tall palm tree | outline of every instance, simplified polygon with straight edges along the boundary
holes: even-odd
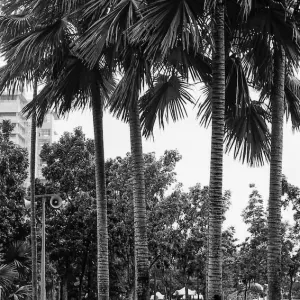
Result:
[[[66,18],[72,5],[50,5],[45,6],[45,2],[37,1],[31,1],[32,8],[31,15],[36,20],[36,25],[27,32],[11,40],[6,41],[2,49],[7,57],[11,57],[9,68],[5,69],[2,78],[1,86],[12,86],[34,81],[38,73],[38,80],[48,83],[43,90],[25,110],[34,116],[35,112],[35,106],[39,104],[37,117],[41,125],[45,113],[53,106],[57,108],[59,113],[63,114],[75,107],[84,107],[88,102],[88,98],[92,98],[91,105],[93,112],[95,139],[95,152],[96,162],[95,166],[96,180],[98,248],[98,299],[109,299],[108,245],[108,235],[107,230],[104,165],[102,110],[104,101],[113,87],[110,77],[110,73],[106,71],[105,62],[102,58],[93,69],[87,69],[68,47],[85,27],[81,22],[81,28],[73,26]],[[44,100],[40,103],[41,96]]]
[[[107,208],[105,178],[105,166],[103,136],[103,113],[104,103],[108,98],[114,87],[114,83],[105,65],[100,65],[100,63],[91,70],[85,66],[81,60],[74,56],[69,55],[65,60],[64,64],[60,66],[56,66],[56,75],[51,74],[51,78],[39,94],[24,108],[23,112],[29,116],[34,113],[36,109],[38,124],[42,124],[45,114],[54,109],[60,117],[66,114],[70,111],[79,108],[83,109],[87,106],[92,107],[94,128],[95,158],[95,165],[97,216],[97,238],[98,244],[97,251],[97,265],[98,299],[105,300],[109,299],[109,279],[108,256]]]
[[[270,99],[271,119],[272,128],[271,135],[270,186],[269,184],[268,222],[268,293],[269,299],[281,299],[281,195],[282,171],[283,127],[283,121],[285,106],[285,102],[289,103],[287,107],[295,107],[293,101],[297,95],[297,89],[294,84],[292,89],[289,81],[290,77],[286,81],[286,74],[292,74],[293,66],[297,66],[300,53],[299,40],[299,26],[296,13],[298,9],[296,2],[282,1],[265,1],[261,3],[253,2],[247,19],[246,28],[247,31],[242,33],[246,42],[248,48],[245,57],[249,66],[249,73],[254,84],[258,89],[262,90],[262,99],[269,95]],[[299,113],[294,110],[288,111],[293,114],[295,123],[298,127],[298,117]],[[260,56],[263,50],[264,56]]]
[[[111,110],[124,119],[129,121],[130,127],[130,135],[132,159],[133,196],[134,206],[134,230],[135,252],[135,294],[137,299],[149,299],[149,265],[146,212],[145,185],[141,130],[139,115],[138,98],[142,88],[144,78],[150,68],[148,62],[145,62],[142,53],[139,48],[130,47],[126,31],[140,16],[138,10],[140,3],[132,0],[126,0],[118,3],[114,6],[112,6],[109,13],[100,15],[83,36],[79,40],[75,48],[92,68],[102,55],[103,46],[107,45],[112,48],[113,53],[113,57],[118,57],[119,66],[124,70],[124,76],[110,100]],[[105,0],[101,3],[104,7]],[[86,11],[91,10],[88,7]]]
[[[225,46],[224,23],[224,1],[217,0],[215,4],[213,16],[214,23],[213,28],[213,38],[215,47],[213,52],[212,69],[212,127],[211,150],[209,194],[209,216],[208,233],[209,237],[208,242],[208,276],[207,281],[208,299],[211,300],[218,296],[222,298],[222,271],[221,244],[223,208],[222,194],[223,160],[223,144],[225,124],[224,122],[225,112]]]

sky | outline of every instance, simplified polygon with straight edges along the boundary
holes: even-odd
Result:
[[[162,130],[157,127],[154,132],[154,139],[147,140],[143,139],[143,149],[144,153],[155,152],[157,157],[162,156],[165,150],[177,149],[182,157],[175,170],[177,174],[177,181],[183,183],[185,190],[199,182],[203,186],[209,184],[210,148],[211,128],[200,127],[199,122],[196,118],[196,109],[190,108],[188,111],[188,117],[181,121],[174,123],[166,124],[165,129]],[[269,182],[269,164],[262,167],[250,167],[238,161],[233,159],[233,155],[224,154],[223,189],[225,190],[229,189],[232,193],[231,202],[231,206],[226,215],[226,220],[223,227],[234,226],[236,230],[236,237],[242,242],[247,235],[247,227],[243,222],[241,216],[242,211],[247,205],[251,191],[249,184],[254,183],[267,205]],[[113,117],[109,113],[104,113],[104,138],[105,158],[114,158],[117,156],[123,156],[130,151],[129,126]],[[300,186],[300,180],[298,175],[300,164],[300,132],[292,133],[290,124],[284,126],[283,172],[287,177],[288,181],[292,184]],[[82,126],[83,131],[88,138],[93,138],[93,132],[92,115],[91,111],[87,110],[83,112],[76,112],[70,113],[68,119],[56,121],[55,129],[58,134],[57,139],[65,131],[71,131],[78,126]],[[283,211],[283,219],[292,222],[292,215],[291,211]]]

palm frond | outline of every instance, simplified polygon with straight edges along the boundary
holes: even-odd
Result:
[[[75,10],[75,14],[80,13],[81,17],[81,20],[83,20],[85,24],[89,25],[90,26],[97,21],[103,17],[115,6],[117,1],[115,0],[107,0],[103,1],[95,0],[92,0],[88,1],[84,1],[86,2],[84,6],[76,11]]]
[[[0,265],[0,286],[1,286],[5,289],[6,289],[12,284],[13,280],[17,278],[18,274],[14,265],[12,264],[2,264],[4,265]]]
[[[0,4],[0,8],[3,13],[3,14],[7,15],[16,14],[26,14],[30,12],[35,1],[36,0],[2,0]]]
[[[233,54],[226,61],[225,68],[226,78],[225,101],[225,116],[233,118],[237,118],[245,114],[248,107],[250,103],[250,95],[247,81],[246,77],[244,73],[243,67],[240,59]],[[202,88],[202,92],[204,95],[204,100],[202,104],[200,104],[198,114],[197,112],[197,117],[200,117],[200,124],[207,126],[210,124],[211,116],[211,88],[210,86],[211,82]]]
[[[14,291],[8,295],[8,299],[19,300],[32,299],[32,286],[30,285],[27,285],[19,287]]]
[[[148,58],[155,57],[157,52],[160,52],[164,58],[170,50],[177,46],[179,40],[184,50],[188,50],[193,49],[194,53],[201,52],[203,45],[202,47],[203,32],[207,32],[207,22],[203,21],[200,17],[203,13],[203,5],[202,1],[182,0],[162,0],[160,1],[154,1],[141,10],[142,17],[133,27],[129,29],[129,34],[133,43],[142,44],[145,46],[145,52]]]
[[[244,19],[248,19],[247,18],[249,15],[252,9],[252,2],[254,1],[250,0],[238,0],[238,2],[241,8],[242,15]]]
[[[212,105],[212,89],[210,85],[204,85],[200,90],[201,97],[204,98],[203,102],[199,105],[199,109],[197,113],[197,118],[200,118],[200,124],[203,126],[208,127],[211,121],[212,108],[211,103]]]
[[[125,72],[122,78],[119,82],[108,102],[108,106],[111,113],[119,119],[119,118],[125,122],[129,121],[128,120],[128,112],[134,101],[138,101],[140,93],[144,87],[146,80],[150,80],[149,77],[149,65],[143,58],[132,55],[131,60],[126,63],[127,67],[126,66]]]
[[[31,14],[27,14],[23,15],[12,15],[8,16],[2,15],[0,17],[0,25],[1,41],[5,43],[11,39],[23,34],[25,34],[31,31],[33,26],[36,22],[35,17]]]
[[[247,107],[246,114],[235,118],[229,117],[225,117],[225,141],[224,139],[225,147],[225,152],[227,153],[233,150],[234,158],[239,158],[243,163],[247,162],[250,166],[262,165],[270,160],[270,134],[267,125],[265,121],[267,112],[262,106],[261,103],[255,101],[251,101],[250,105]]]
[[[27,242],[21,241],[14,241],[8,248],[3,257],[6,263],[9,264],[13,264],[15,267],[18,273],[20,278],[24,277],[30,272],[31,268],[31,250],[30,246]]]
[[[211,59],[207,56],[200,53],[193,53],[193,50],[191,49],[188,51],[183,49],[183,45],[179,45],[172,49],[169,54],[166,58],[167,62],[172,66],[183,76],[187,78],[191,75],[193,81],[200,80],[206,84],[210,84],[212,80],[212,73],[211,64],[212,66]]]
[[[0,68],[0,93],[1,93],[6,89],[9,94],[13,94],[17,91],[23,91],[25,85],[26,86],[30,86],[35,75],[35,74],[36,73],[31,70],[27,70],[25,74],[21,68],[14,68],[11,63],[7,63],[7,64],[1,67]]]
[[[154,86],[152,87],[141,97],[139,102],[141,114],[141,124],[143,128],[143,135],[148,138],[153,132],[154,126],[157,119],[160,127],[164,128],[164,121],[169,122],[170,117],[174,122],[187,116],[185,106],[188,102],[193,103],[193,99],[188,90],[190,89],[189,84],[180,77],[179,77],[174,74],[169,77],[164,75],[160,75],[155,79]]]
[[[295,131],[300,129],[300,80],[293,76],[289,75],[287,75],[285,81],[285,108],[286,118],[288,121],[291,117],[292,127]]]
[[[88,1],[86,0],[66,0],[54,1],[46,2],[43,0],[36,0],[34,5],[33,8],[33,12],[35,15],[50,16],[54,14],[61,17],[70,13],[77,9],[84,7],[82,6]]]
[[[6,43],[2,44],[1,49],[8,64],[1,69],[1,78],[0,87],[1,91],[6,88],[12,91],[30,83],[37,79],[42,78],[51,71],[54,65],[62,65],[67,55],[69,55],[69,44],[72,38],[70,36],[70,25],[66,20],[62,19],[49,26],[41,27],[28,33],[19,36]]]
[[[49,57],[51,57],[57,61],[63,61],[64,56],[69,52],[69,43],[71,42],[70,35],[70,30],[69,23],[64,19],[62,19],[49,26],[41,27],[30,32],[19,36],[6,43],[1,46],[1,50],[8,62],[13,62],[12,66],[16,69],[28,70],[37,69],[38,64],[40,61],[44,61]]]
[[[113,44],[116,52],[119,52],[126,48],[128,44],[128,40],[125,33],[128,28],[134,24],[138,18],[139,15],[138,10],[138,1],[134,0],[122,0],[106,15],[95,22],[77,41],[74,48],[79,54],[88,64],[92,68],[99,60],[103,53],[103,49],[105,45]]]
[[[62,116],[74,109],[83,109],[86,107],[91,105],[90,99],[92,95],[92,90],[95,86],[101,95],[102,100],[105,101],[109,98],[115,86],[114,80],[104,66],[102,69],[97,67],[91,70],[79,59],[75,57],[69,57],[59,71],[55,78],[49,81],[38,95],[30,103],[26,105],[22,111],[28,119],[36,109],[38,127],[42,125],[44,117],[49,111],[55,108],[56,113]]]
[[[225,112],[226,116],[239,117],[244,114],[244,111],[249,104],[250,100],[250,95],[247,81],[246,77],[244,73],[243,67],[240,59],[233,54],[226,61],[226,80],[225,103]]]

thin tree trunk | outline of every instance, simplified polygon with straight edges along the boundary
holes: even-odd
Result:
[[[138,103],[135,101],[132,105],[129,112],[130,132],[131,149],[132,161],[133,183],[134,216],[135,259],[135,270],[136,292],[136,298],[139,300],[147,300],[150,298],[149,291],[149,271],[148,250],[147,229],[146,212],[145,189],[144,158],[143,160],[142,142],[140,122],[139,118]]]
[[[292,290],[294,282],[293,277],[290,277],[290,283],[289,287],[288,300],[292,300]]]
[[[79,280],[80,280],[79,286],[79,290],[78,292],[79,296],[79,300],[81,300],[82,294],[82,288],[83,280],[86,268],[87,262],[88,262],[89,248],[90,241],[88,240],[87,242],[85,255],[83,259],[82,265],[81,272]]]
[[[36,110],[34,110],[31,121],[31,134],[30,157],[30,182],[31,204],[31,244],[32,266],[32,300],[37,300],[37,248],[36,225],[36,218],[35,195],[35,167],[36,161],[35,163],[36,149]],[[36,97],[37,93],[37,82],[35,80],[33,88],[33,97]]]
[[[154,269],[154,300],[158,299],[157,298],[156,295],[157,291],[157,287],[156,276],[156,266]]]
[[[283,126],[284,104],[284,92],[285,70],[285,54],[283,49],[281,50],[277,49],[274,53],[274,74],[273,89],[271,97],[272,115],[271,155],[270,170],[269,202],[268,207],[269,211],[268,220],[268,298],[274,300],[281,300],[281,197],[282,189],[281,185],[282,179],[282,160],[283,138]]]
[[[208,300],[221,299],[222,295],[222,276],[221,237],[223,210],[222,191],[223,161],[224,116],[225,106],[225,54],[224,21],[224,0],[218,0],[216,4],[214,20],[215,24],[213,31],[215,46],[215,50],[213,58],[212,108],[212,128],[211,151],[210,176],[209,203],[209,237],[208,260]]]
[[[107,208],[105,180],[105,161],[104,156],[103,133],[103,104],[97,87],[93,87],[92,92],[92,104],[93,116],[94,132],[95,154],[95,167],[96,187],[97,209],[97,274],[98,296],[98,300],[109,300],[109,273],[108,250],[108,239],[107,216]]]
[[[63,276],[62,285],[62,300],[68,300],[68,275],[67,273]]]

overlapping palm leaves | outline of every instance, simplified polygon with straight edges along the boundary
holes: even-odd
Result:
[[[1,253],[0,276],[0,286],[2,287],[4,294],[2,295],[7,295],[9,297],[12,292],[16,290],[16,288],[14,285],[15,280],[22,281],[27,277],[30,272],[30,263],[31,265],[30,257],[30,253],[31,249],[28,243],[23,241],[14,241],[8,248],[4,253]],[[25,286],[17,287],[17,294],[22,294],[21,299],[26,297],[30,297],[30,287],[26,285]]]
[[[17,276],[17,274],[18,274],[14,265],[10,264],[1,264],[0,267],[0,286],[5,289],[6,289],[11,285],[13,281]]]
[[[251,100],[248,84],[243,69],[241,61],[237,56],[231,55],[226,62],[226,79],[225,124],[225,151],[229,152],[233,150],[234,158],[238,158],[243,162],[247,162],[251,165],[263,165],[265,161],[269,161],[270,155],[270,136],[266,120],[269,119],[267,106],[260,102]],[[203,87],[205,98],[200,106],[198,115],[202,124],[206,126],[210,123],[211,113],[211,91],[210,82],[207,82],[207,86]]]
[[[168,123],[170,118],[174,121],[184,118],[187,114],[185,107],[187,103],[194,103],[192,97],[188,91],[191,89],[190,85],[182,78],[175,74],[169,75],[159,74],[155,79],[152,87],[146,91],[144,95],[140,98],[141,120],[141,124],[143,128],[143,135],[148,138],[153,132],[154,126],[157,118],[160,127],[164,128],[165,119]]]
[[[204,24],[200,17],[207,17],[204,13],[203,3],[197,3],[198,7],[196,9],[192,6],[196,4],[192,1],[177,1],[177,6],[172,6],[167,0],[154,2],[143,9],[143,18],[129,31],[133,41],[143,43],[146,51],[150,58],[158,54],[166,55],[166,60],[174,67],[185,77],[192,75],[192,80],[199,80],[205,83],[206,98],[200,107],[198,115],[201,119],[201,123],[208,125],[210,121],[211,113],[211,96],[212,70],[212,62],[209,56],[211,49],[211,38],[208,33],[208,27],[209,23]],[[239,58],[233,55],[227,59],[226,66],[227,73],[226,78],[226,136],[225,140],[227,144],[226,151],[229,151],[234,148],[234,157],[239,157],[243,162],[247,162],[251,165],[258,165],[268,161],[270,146],[270,138],[267,126],[262,115],[257,112],[258,103],[252,101],[249,94],[248,85],[244,69]],[[181,29],[194,26],[194,22],[188,23],[188,20],[197,20],[198,24],[196,33],[188,37],[182,38],[180,34],[186,34],[190,31]],[[174,38],[177,33],[177,39],[169,38],[168,32],[172,27]],[[259,129],[248,131],[245,130],[252,124],[252,129],[256,129],[256,125],[260,125]],[[159,13],[165,18],[155,18],[159,8]],[[149,114],[147,124],[154,123]],[[147,38],[151,31],[151,42]],[[248,143],[255,141],[255,146]],[[171,24],[178,24],[175,28]],[[186,43],[182,45],[183,38]],[[234,125],[238,126],[236,131]],[[185,18],[182,16],[189,16]]]
[[[5,76],[2,77],[1,87],[10,87],[17,83],[24,84],[24,78],[31,82],[36,79],[45,81],[46,85],[43,90],[25,110],[30,114],[34,114],[36,105],[40,105],[38,112],[39,122],[41,123],[44,116],[54,104],[59,113],[63,114],[77,105],[81,108],[89,104],[91,97],[94,115],[95,143],[97,142],[96,157],[96,178],[98,217],[98,243],[102,245],[98,247],[99,269],[98,291],[101,299],[108,299],[108,270],[107,237],[106,210],[104,168],[103,138],[102,111],[104,101],[113,87],[110,74],[106,70],[105,62],[102,60],[90,71],[70,50],[69,44],[74,41],[76,34],[74,26],[64,18],[60,19],[60,14],[48,16],[44,19],[39,19],[39,23],[35,25],[30,32],[20,35],[3,45],[3,49],[9,58]],[[75,78],[77,84],[73,85]]]
[[[91,103],[89,100],[92,95],[92,90],[95,84],[96,85],[103,100],[108,99],[110,94],[114,88],[114,81],[109,78],[110,74],[105,65],[103,64],[90,69],[79,59],[69,53],[69,55],[65,57],[63,64],[58,67],[54,65],[55,73],[52,73],[52,77],[37,96],[24,108],[23,112],[28,115],[32,114],[36,104],[37,120],[40,126],[43,122],[44,116],[49,112],[53,110],[60,116],[64,116],[71,111],[77,109],[83,109],[86,107],[91,107]]]
[[[142,156],[142,144],[138,104],[138,98],[143,86],[143,81],[149,79],[150,66],[148,62],[144,59],[142,51],[137,47],[130,47],[129,40],[126,31],[129,27],[134,24],[139,16],[139,8],[140,2],[133,0],[123,0],[112,7],[108,14],[100,17],[99,21],[96,21],[79,40],[75,48],[90,67],[94,66],[102,55],[102,50],[104,46],[111,46],[113,52],[112,57],[119,58],[117,62],[121,69],[125,71],[122,79],[110,100],[110,106],[112,111],[118,116],[129,121],[132,158],[132,170],[134,197],[135,241],[135,283],[137,299],[148,299],[149,295],[149,269],[147,237],[144,168],[144,164]]]
[[[245,60],[249,67],[248,70],[253,82],[256,87],[262,90],[262,100],[266,95],[270,95],[270,107],[272,114],[272,131],[271,154],[270,187],[268,227],[268,273],[269,297],[273,299],[280,299],[280,288],[281,284],[280,271],[280,237],[281,233],[280,229],[281,215],[281,185],[283,132],[282,134],[284,107],[284,99],[287,104],[291,101],[291,106],[286,105],[286,109],[292,106],[293,117],[294,123],[298,114],[295,114],[295,101],[297,96],[291,98],[290,82],[286,75],[290,73],[292,69],[291,66],[297,67],[300,53],[299,42],[300,34],[296,17],[294,13],[296,7],[291,7],[291,5],[299,5],[295,2],[281,1],[261,1],[259,2],[254,2],[248,17],[246,25],[242,31],[240,37],[242,49],[246,50]],[[292,91],[297,93],[297,88]],[[262,53],[265,53],[262,59]]]

